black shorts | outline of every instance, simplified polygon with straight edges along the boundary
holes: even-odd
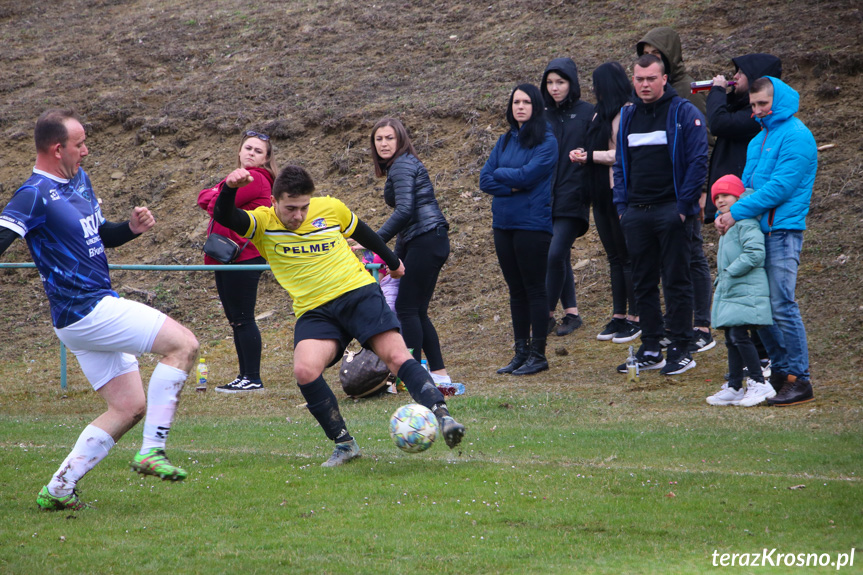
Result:
[[[297,321],[294,333],[294,348],[301,340],[310,339],[337,340],[339,349],[330,366],[340,361],[345,349],[354,338],[365,347],[369,339],[376,335],[393,329],[400,330],[399,320],[389,307],[379,285],[374,283],[352,290],[325,304],[307,311]]]

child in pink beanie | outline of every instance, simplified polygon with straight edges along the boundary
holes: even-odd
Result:
[[[765,256],[764,235],[757,220],[750,218],[739,221],[720,238],[717,256],[717,272],[712,311],[712,324],[718,328],[724,328],[728,357],[729,379],[718,392],[705,400],[711,405],[736,405],[748,407],[756,405],[774,396],[776,392],[763,378],[759,356],[750,335],[750,331],[773,323],[767,276],[764,268]],[[712,199],[719,212],[726,213],[739,198],[753,192],[745,189],[739,177],[727,175],[718,179],[711,188]],[[743,387],[744,365],[748,371],[745,391]]]

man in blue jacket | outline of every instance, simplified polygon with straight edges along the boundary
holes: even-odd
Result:
[[[645,53],[635,63],[633,81],[637,98],[634,105],[622,108],[617,144],[617,159],[613,168],[614,178],[613,195],[632,262],[634,288],[642,329],[642,344],[636,356],[640,369],[661,369],[663,375],[681,374],[696,365],[688,349],[692,337],[693,295],[690,267],[690,248],[695,221],[700,212],[699,200],[707,173],[708,142],[704,116],[693,104],[679,97],[670,85],[661,58]],[[660,343],[664,330],[659,295],[660,273],[665,282],[668,328],[672,341],[667,351],[668,361],[663,358]],[[617,371],[627,373],[623,363]]]
[[[750,96],[753,112],[763,129],[749,144],[743,178],[744,186],[755,189],[754,193],[735,204],[730,211],[715,220],[716,227],[722,234],[740,219],[761,216],[761,230],[765,233],[766,263],[774,325],[758,331],[772,362],[771,382],[778,394],[768,401],[768,405],[785,406],[812,401],[814,397],[810,380],[807,337],[795,296],[799,259],[817,166],[817,147],[814,137],[804,123],[794,116],[799,108],[799,94],[778,78],[766,76],[751,84]]]

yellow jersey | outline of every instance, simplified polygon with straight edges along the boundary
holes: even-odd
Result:
[[[351,250],[346,240],[355,230],[358,220],[355,214],[340,200],[327,196],[311,198],[307,216],[299,228],[293,231],[286,229],[277,216],[273,207],[262,206],[247,212],[251,220],[250,227],[245,234],[268,262],[278,283],[288,291],[293,301],[294,314],[299,318],[304,312],[322,305],[350,291],[375,282],[373,277]]]

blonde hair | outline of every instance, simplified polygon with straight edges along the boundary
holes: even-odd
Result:
[[[246,140],[254,137],[260,140],[265,144],[266,150],[266,158],[264,162],[260,167],[269,172],[275,180],[277,172],[277,167],[273,155],[273,148],[269,137],[258,132],[248,131],[243,134],[243,137],[237,149],[237,168],[243,167],[240,162],[239,155]],[[263,135],[266,139],[259,138]]]

